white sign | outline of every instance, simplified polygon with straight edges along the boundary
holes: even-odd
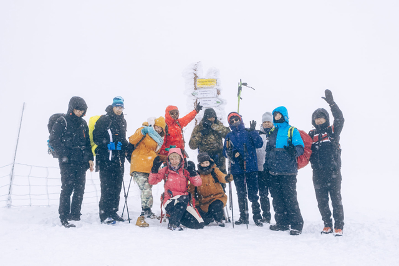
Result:
[[[197,98],[210,98],[217,97],[217,89],[211,88],[213,89],[206,89],[196,90],[192,92],[192,95]]]
[[[198,98],[197,100],[199,101],[202,106],[206,108],[211,107],[216,107],[222,104],[224,102],[221,99],[217,98]]]

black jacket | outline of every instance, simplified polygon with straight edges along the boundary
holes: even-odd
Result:
[[[326,109],[320,108],[315,111],[312,116],[312,123],[315,128],[309,132],[310,138],[311,136],[313,140],[312,147],[312,153],[310,159],[311,165],[314,170],[339,170],[341,167],[341,150],[339,142],[344,123],[343,113],[335,103],[331,106],[331,110],[334,118],[334,122],[332,126],[330,126],[329,115]],[[321,114],[326,118],[326,122],[322,125],[315,125],[315,119],[320,116]]]
[[[86,121],[82,118],[86,112],[87,106],[84,99],[75,96],[71,98],[68,108],[68,111],[66,115],[58,118],[51,129],[49,142],[50,144],[58,155],[60,163],[66,163],[85,164],[89,167],[88,160],[93,160],[93,156],[91,149],[89,134],[89,130]],[[74,109],[85,110],[82,117],[77,117],[73,112]]]
[[[97,121],[93,133],[93,139],[94,143],[98,145],[96,152],[96,163],[100,168],[110,166],[123,166],[125,159],[125,153],[128,143],[126,137],[127,124],[123,114],[117,115],[113,112],[113,108],[110,104],[105,110],[106,114],[101,116]],[[121,150],[113,150],[112,153],[109,151],[107,146],[110,142],[110,135],[108,129],[110,130],[112,136],[112,140],[116,146],[118,142],[121,142],[122,144]],[[110,153],[111,155],[111,161],[110,158]]]

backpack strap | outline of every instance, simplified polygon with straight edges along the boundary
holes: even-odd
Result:
[[[289,145],[293,144],[292,143],[293,130],[296,128],[291,126],[288,131],[288,140],[287,140]]]

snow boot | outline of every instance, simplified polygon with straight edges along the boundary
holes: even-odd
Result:
[[[324,227],[322,231],[321,230],[321,234],[328,234],[333,233],[333,231],[331,227]]]
[[[293,229],[290,230],[290,235],[299,235],[303,232],[301,230]]]
[[[168,224],[168,229],[172,231],[183,231],[183,228],[180,226],[173,226],[175,225]]]
[[[343,236],[343,230],[341,229],[335,229],[334,232],[334,236]]]
[[[143,209],[144,214],[145,218],[155,219],[159,219],[152,211],[149,207],[148,209]]]
[[[270,225],[270,230],[275,231],[285,231],[289,230],[289,226],[288,225],[286,226],[276,224],[274,225]]]
[[[138,217],[136,222],[136,226],[143,227],[149,227],[149,224],[145,221],[143,212],[142,215]]]
[[[235,221],[235,225],[248,224],[249,224],[249,223],[248,219],[247,219],[240,217],[239,220]]]
[[[223,220],[219,222],[216,222],[217,225],[221,227],[225,227],[225,222],[224,224]]]
[[[111,217],[106,218],[105,220],[101,221],[101,223],[111,225],[111,224],[115,224],[117,222]]]
[[[270,219],[263,217],[260,221],[263,223],[269,223],[270,225]]]
[[[125,220],[116,213],[115,213],[110,217],[116,221],[120,222],[124,222]]]
[[[259,227],[263,227],[263,223],[260,221],[263,219],[254,219],[255,225]]]
[[[70,224],[67,219],[63,219],[62,221],[61,219],[61,223],[65,228],[69,228],[76,227],[74,224]]]

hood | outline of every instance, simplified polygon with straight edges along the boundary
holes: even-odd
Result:
[[[289,123],[289,119],[288,112],[286,108],[287,107],[281,106],[276,108],[275,108],[272,113],[273,117],[273,123],[276,124],[274,117],[276,112],[278,112],[282,114],[285,120],[285,122]]]
[[[176,153],[180,155],[183,160],[183,156],[180,148],[171,148],[168,153],[168,158],[172,153]]]
[[[208,120],[206,119],[214,117],[216,122],[217,118],[217,116],[215,110],[213,108],[209,108],[204,111],[204,115],[202,120]]]
[[[315,119],[318,118],[323,115],[326,119],[325,127],[326,125],[326,127],[330,125],[329,116],[329,114],[327,110],[323,108],[319,108],[313,112],[312,117],[312,124],[316,129],[317,127],[315,123]]]
[[[170,115],[169,112],[173,110],[178,110],[178,108],[176,106],[170,105],[168,106],[167,107],[165,111],[165,119],[168,124],[169,124],[175,121]]]
[[[88,108],[86,103],[84,99],[80,97],[76,96],[75,96],[70,99],[68,107],[68,110],[67,114],[72,114],[74,109],[80,110],[84,110],[82,117],[85,116],[87,109]]]

